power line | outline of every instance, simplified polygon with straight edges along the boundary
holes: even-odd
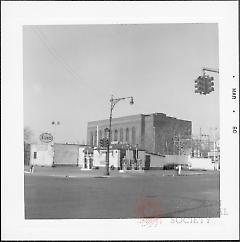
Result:
[[[90,90],[95,92],[96,94],[105,96],[106,94],[98,90],[92,86],[85,82],[80,79],[82,79],[79,75],[64,59],[57,51],[54,47],[50,45],[44,33],[36,26],[34,27],[32,27],[32,29],[44,45],[49,53],[65,68],[65,70],[69,72],[77,81],[81,80],[81,83],[89,88],[90,88]]]

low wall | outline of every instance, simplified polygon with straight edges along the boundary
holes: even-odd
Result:
[[[174,163],[175,164],[189,164],[192,170],[193,169],[211,170],[215,170],[217,168],[216,167],[210,158],[191,158],[190,156],[184,155],[166,155],[165,157],[151,154],[150,157],[150,168],[154,169],[155,168],[164,168],[162,167],[166,164]]]
[[[189,160],[189,156],[187,155],[166,155],[166,163],[182,164],[188,164]]]
[[[213,170],[215,169],[215,165],[214,164],[210,158],[189,158],[189,162],[191,166],[191,169],[200,169],[209,170]]]
[[[151,154],[150,155],[150,168],[164,168],[162,167],[166,164],[174,163],[175,164],[188,164],[189,160],[188,161],[189,156],[185,155],[170,155],[162,156]]]
[[[163,167],[166,163],[166,157],[159,156],[157,155],[152,155],[151,153],[150,158],[150,168],[163,168]]]

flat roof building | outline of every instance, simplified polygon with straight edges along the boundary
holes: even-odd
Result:
[[[154,113],[149,115],[141,114],[128,116],[117,118],[112,118],[111,141],[118,142],[124,144],[128,144],[133,146],[137,146],[141,149],[143,149],[149,152],[161,154],[178,154],[177,150],[175,146],[174,137],[178,137],[191,138],[192,130],[192,121],[183,120],[172,117],[170,117],[163,113]],[[103,120],[88,122],[87,133],[87,143],[92,146],[98,146],[100,139],[107,136],[105,129],[109,127],[109,119]]]

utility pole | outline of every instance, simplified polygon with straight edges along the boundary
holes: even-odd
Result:
[[[173,151],[173,155],[175,155],[175,135],[174,133],[173,140],[173,148],[172,153]]]
[[[178,147],[179,151],[178,153],[179,157],[181,153],[181,146],[180,148],[181,143],[180,138],[180,134],[178,134]]]
[[[214,149],[213,147],[214,151],[214,161],[213,159],[214,163],[215,165],[215,155],[216,157],[215,151],[215,147],[216,149],[215,144],[215,133],[214,131],[213,141]]]
[[[199,155],[201,158],[201,146],[202,138],[201,140],[202,134],[202,130],[200,126],[200,133],[199,144],[199,148],[198,146],[199,150]]]
[[[130,103],[131,105],[134,104],[132,95],[131,97],[118,98],[114,98],[114,97],[112,94],[110,101],[111,104],[110,109],[109,125],[109,129],[105,129],[108,130],[108,140],[107,145],[106,162],[106,174],[108,177],[109,173],[109,154],[111,142],[111,134],[112,118],[112,113],[115,106],[119,101],[127,99],[130,99]]]
[[[97,136],[96,140],[97,138],[96,146],[99,147],[99,135],[98,124],[97,126]]]

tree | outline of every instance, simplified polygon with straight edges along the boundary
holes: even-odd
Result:
[[[32,139],[33,135],[33,134],[32,130],[28,127],[24,127],[24,143],[30,143]]]

